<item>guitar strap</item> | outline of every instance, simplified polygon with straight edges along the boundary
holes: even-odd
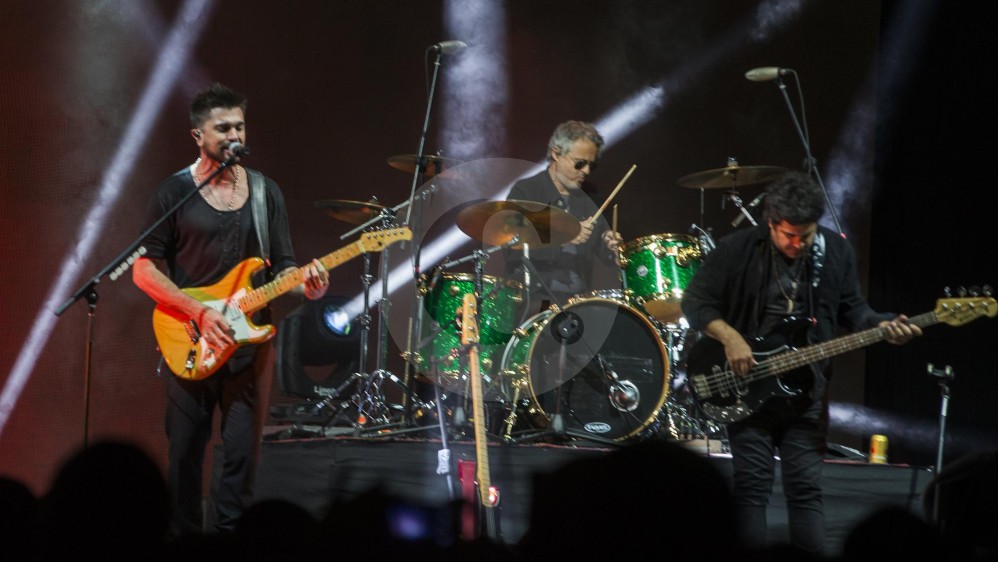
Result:
[[[269,252],[270,248],[269,233],[269,225],[266,198],[265,180],[260,172],[247,168],[251,205],[251,211],[261,253],[261,257],[267,265],[268,279],[273,277],[270,269]]]

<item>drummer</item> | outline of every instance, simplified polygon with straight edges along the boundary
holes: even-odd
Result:
[[[622,243],[621,234],[611,230],[602,216],[592,220],[598,209],[596,185],[588,181],[588,176],[595,170],[604,139],[592,124],[576,121],[567,121],[558,125],[549,139],[547,153],[548,165],[546,169],[534,176],[518,181],[507,196],[508,200],[526,200],[540,202],[564,211],[580,220],[581,230],[574,239],[563,245],[529,249],[529,258],[550,292],[546,293],[535,279],[530,283],[535,299],[564,305],[570,297],[588,293],[597,288],[593,282],[602,282],[602,275],[594,276],[597,265],[604,265],[606,270],[618,271],[620,266],[618,248]],[[506,254],[506,275],[512,279],[524,279],[523,250],[508,250]],[[610,278],[616,283],[618,278],[611,273]]]

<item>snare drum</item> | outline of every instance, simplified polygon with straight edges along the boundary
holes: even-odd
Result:
[[[622,250],[622,260],[628,292],[640,307],[660,322],[673,323],[683,317],[680,305],[683,292],[698,269],[703,256],[698,239],[692,236],[680,234],[659,234],[639,238],[626,244]]]
[[[424,296],[424,309],[437,324],[440,331],[434,336],[429,351],[418,352],[419,362],[418,367],[423,374],[432,375],[435,361],[442,382],[453,391],[464,392],[462,382],[465,378],[461,372],[459,354],[461,347],[461,331],[455,322],[457,313],[462,307],[464,295],[474,293],[476,275],[464,273],[444,273],[432,290]],[[517,311],[523,299],[523,287],[520,283],[483,274],[482,281],[482,301],[478,313],[480,369],[486,383],[484,390],[487,398],[496,398],[490,387],[499,365],[498,361],[505,346],[511,338],[518,319]],[[424,328],[422,336],[427,337],[431,332]]]
[[[502,356],[502,380],[522,397],[520,406],[528,410],[528,422],[535,426],[546,427],[556,409],[559,396],[564,427],[607,439],[620,440],[645,435],[657,421],[668,392],[669,367],[664,344],[657,330],[644,314],[617,300],[602,298],[576,299],[560,311],[546,310],[527,320],[514,334]]]

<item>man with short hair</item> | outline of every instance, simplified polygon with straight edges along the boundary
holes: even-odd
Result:
[[[198,93],[190,105],[191,133],[201,156],[162,182],[150,204],[146,225],[153,223],[199,185],[205,184],[143,242],[148,252],[134,263],[133,281],[163,309],[192,324],[192,330],[212,348],[228,348],[235,344],[233,328],[222,313],[180,289],[213,285],[248,257],[264,257],[268,264],[267,279],[256,280],[256,285],[295,270],[296,266],[283,196],[276,182],[239,164],[229,148],[246,143],[245,96],[217,83]],[[202,532],[203,461],[211,436],[214,410],[218,406],[222,416],[220,428],[224,459],[215,502],[215,527],[221,531],[234,531],[236,522],[251,501],[273,360],[271,343],[238,346],[224,364],[206,378],[194,380],[170,375],[167,381],[166,433],[169,444],[167,477],[173,502],[172,536]],[[303,270],[304,283],[293,291],[312,299],[323,297],[328,287],[328,274],[316,259]],[[255,224],[253,202],[264,201],[266,225]],[[269,323],[269,308],[254,315],[254,324]],[[253,198],[252,190],[262,190],[262,196]],[[269,239],[268,248],[261,248],[261,241]],[[222,166],[221,173],[211,177]]]
[[[819,185],[809,176],[792,171],[769,186],[765,195],[764,221],[754,228],[738,230],[719,241],[715,250],[709,253],[684,293],[682,309],[692,328],[703,332],[724,347],[719,362],[726,363],[737,376],[744,377],[757,362],[747,339],[772,336],[783,322],[795,318],[813,318],[809,343],[831,340],[840,326],[855,331],[883,325],[888,342],[901,345],[922,332],[903,315],[875,312],[861,294],[854,253],[846,239],[817,223],[825,211],[825,198]],[[767,529],[766,510],[774,479],[775,455],[778,449],[789,518],[790,542],[803,550],[820,553],[824,546],[824,519],[820,476],[826,446],[827,404],[825,369],[829,361],[823,360],[797,374],[800,394],[790,397],[772,397],[746,418],[727,425],[734,475],[734,488],[744,539],[751,545],[765,545]],[[690,353],[689,363],[695,363],[696,346]],[[705,339],[703,345],[717,345]]]

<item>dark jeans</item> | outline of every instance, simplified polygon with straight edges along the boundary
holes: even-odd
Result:
[[[734,474],[734,490],[744,542],[751,546],[761,546],[767,543],[767,526],[766,511],[775,478],[775,454],[779,454],[783,486],[787,502],[790,543],[811,552],[822,553],[824,546],[824,518],[821,482],[822,465],[826,447],[826,435],[822,401],[778,398],[769,401],[757,412],[745,420],[727,426]]]
[[[194,382],[170,375],[165,420],[166,433],[169,443],[167,476],[173,508],[171,535],[175,537],[204,532],[202,507],[205,452],[211,440],[215,407],[221,411],[220,435],[224,453],[224,458],[215,501],[215,526],[218,531],[231,531],[251,500],[258,461],[263,418],[267,406],[266,393],[269,389],[270,345],[263,345],[252,357],[234,358],[207,379]]]

